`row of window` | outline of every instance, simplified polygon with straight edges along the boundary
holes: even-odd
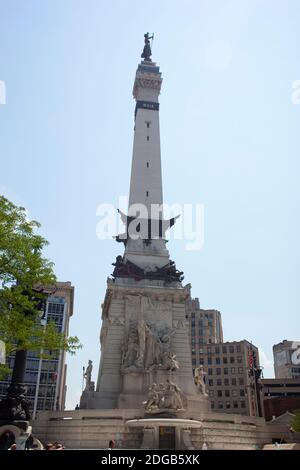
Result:
[[[214,362],[216,365],[220,365],[222,361],[224,365],[225,364],[234,364],[236,361],[239,365],[240,364],[243,362],[243,357],[241,356],[237,356],[236,358],[233,356],[229,357],[229,358],[225,356],[223,358],[219,357],[214,357],[215,361],[212,360],[214,359],[210,356],[208,356],[206,361],[208,365],[212,365]],[[199,362],[203,365],[205,362],[204,358],[200,358]],[[195,354],[195,349],[192,349],[192,354]]]
[[[205,326],[204,319],[200,319],[197,323],[199,327],[199,329],[201,329]],[[213,326],[213,319],[208,319],[210,320],[206,320],[206,321],[209,326]],[[191,324],[192,329],[195,329],[196,323],[194,319],[193,321],[192,319]]]
[[[52,314],[63,315],[64,311],[64,305],[63,303],[49,302],[48,303],[48,314]]]
[[[235,346],[234,345],[226,346],[221,346],[223,347],[218,346],[212,347],[214,346],[208,346],[205,351],[205,348],[199,348],[199,353],[202,354],[206,353],[207,355],[216,354],[220,354],[221,352],[224,354],[230,353],[231,354],[236,353],[234,352],[240,353],[242,352],[242,348],[240,344],[239,344]],[[200,338],[199,341],[199,345],[201,344],[202,346],[203,342]],[[195,340],[193,337],[191,342],[195,344]],[[193,336],[193,332],[192,330],[192,334]]]
[[[226,401],[225,404],[221,401],[218,401],[216,404],[216,408],[220,409],[227,408],[225,409],[236,408],[234,409],[239,408],[239,402],[237,401],[233,401],[232,406],[230,402],[231,401]],[[246,408],[246,404],[245,401],[240,401],[240,406],[243,410],[244,409]],[[215,403],[213,400],[211,403],[211,409],[215,409]]]
[[[236,377],[232,377],[230,382],[228,378],[224,378],[224,380],[220,379],[215,379],[217,380],[211,379],[209,379],[208,382],[208,386],[211,387],[215,385],[218,386],[223,386],[221,385],[228,386],[229,386],[231,382],[231,385],[236,386],[238,382],[238,385],[243,386],[244,384],[244,378],[239,376],[238,381]]]
[[[55,372],[41,372],[40,377],[40,383],[53,383],[57,381],[57,373]],[[38,372],[33,370],[29,370],[27,369],[25,373],[25,379],[24,381],[29,384],[34,383],[38,382],[37,381]]]
[[[221,390],[217,390],[216,396],[219,397],[225,396],[226,397],[230,397],[230,393],[231,391],[231,396],[236,397],[238,396],[243,397],[245,396],[245,390],[243,389],[238,389],[240,390],[235,389],[233,390],[224,390],[226,391]],[[215,391],[213,390],[209,390],[209,395],[210,397],[214,397],[215,395]]]
[[[223,373],[225,375],[227,375],[230,373],[233,374],[239,373],[237,374],[242,374],[244,371],[245,370],[241,367],[235,367],[229,368],[225,367],[222,369],[220,368],[216,368],[215,370],[215,374],[217,375],[221,375],[223,369]],[[214,371],[212,368],[208,368],[208,372],[207,373],[209,376],[214,375]]]
[[[208,319],[212,319],[214,317],[214,313],[211,313],[205,312],[199,315],[206,317],[204,318]],[[195,313],[193,312],[192,311],[191,316],[192,320],[196,319],[195,318]],[[200,317],[200,321],[202,320]]]
[[[203,328],[199,328],[198,336],[202,337],[207,335],[207,331],[211,336],[213,332],[213,325],[209,326],[205,329]],[[196,333],[194,329],[191,330],[192,341],[196,342],[195,341],[194,337],[196,336]],[[200,338],[199,340],[199,344],[203,344],[201,343],[200,342]]]
[[[203,347],[199,349],[199,353],[202,354],[207,353],[208,355],[213,354],[220,354],[221,350],[223,354],[227,354],[228,352],[232,354],[236,352],[240,353],[241,351],[242,353],[242,348],[240,344],[235,345],[237,346],[232,345],[228,346],[221,346],[223,347],[218,346],[212,347],[214,346],[210,346],[206,348],[206,352]]]

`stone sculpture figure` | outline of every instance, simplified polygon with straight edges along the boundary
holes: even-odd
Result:
[[[165,389],[165,385],[162,383],[160,383],[157,390],[159,402],[158,400],[158,406],[159,408],[163,408],[164,401]]]
[[[148,32],[145,34],[144,35],[144,46],[143,51],[141,55],[141,59],[142,58],[146,61],[152,62],[151,61],[151,56],[152,54],[150,44],[150,39],[153,39],[154,35],[150,36]]]
[[[194,374],[195,385],[196,385],[199,392],[204,395],[207,395],[206,391],[205,382],[205,377],[206,373],[202,365],[200,365],[195,369]]]
[[[135,323],[131,321],[129,328],[127,336],[124,347],[123,360],[123,370],[134,370],[143,367],[142,358],[143,360],[143,354],[141,354],[139,338],[139,333]]]
[[[149,387],[148,397],[147,401],[142,404],[144,404],[147,411],[150,411],[157,410],[159,406],[159,396],[156,383],[154,383]]]
[[[173,382],[168,379],[167,379],[166,383],[167,382],[164,400],[164,406],[165,408],[174,409],[183,409],[183,405],[181,397],[181,389]]]
[[[171,336],[175,333],[176,329],[172,330],[170,327],[165,327],[159,330],[153,325],[146,325],[146,344],[145,363],[145,367],[152,370],[157,368],[169,370],[175,370],[179,368],[178,361],[175,360],[175,355],[170,351],[171,341]]]
[[[90,391],[91,389],[91,378],[93,366],[93,363],[90,359],[88,362],[88,365],[84,373],[84,378],[86,383],[85,386],[85,391]]]
[[[176,355],[170,352],[165,352],[163,356],[163,365],[167,370],[174,371],[178,369],[179,369],[179,364],[177,360],[176,359]]]
[[[166,410],[183,410],[182,393],[180,388],[173,382],[167,379],[166,384],[160,383],[157,387],[157,383],[153,383],[149,389],[147,401],[143,402],[145,406],[146,411],[153,413],[160,413]]]

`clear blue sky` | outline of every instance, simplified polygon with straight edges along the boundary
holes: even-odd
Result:
[[[75,309],[70,332],[79,336],[85,347],[75,358],[69,358],[67,406],[74,407],[80,396],[82,366],[93,359],[95,380],[99,361],[100,305],[104,297],[107,277],[112,271],[111,264],[122,247],[113,241],[99,241],[96,236],[96,206],[104,202],[117,204],[119,195],[128,195],[132,147],[134,102],[131,94],[135,71],[140,58],[144,31],[155,32],[152,57],[160,65],[164,80],[161,97],[161,133],[164,191],[165,201],[169,203],[203,203],[205,208],[205,243],[201,251],[185,251],[183,241],[169,242],[171,256],[185,273],[185,282],[191,282],[193,295],[199,297],[202,308],[217,308],[222,314],[225,340],[248,339],[260,347],[267,357],[265,375],[272,375],[272,345],[285,338],[299,340],[299,238],[299,181],[300,177],[299,150],[300,106],[291,103],[292,82],[300,78],[300,4],[298,0],[184,0],[144,1],[58,0],[0,0],[0,79],[5,81],[7,90],[6,105],[0,105],[0,192],[28,209],[29,215],[42,223],[42,234],[51,242],[47,254],[55,263],[56,274],[61,281],[70,280],[75,287]]]

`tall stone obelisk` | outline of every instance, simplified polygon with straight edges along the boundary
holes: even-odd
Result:
[[[162,81],[160,69],[151,59],[150,37],[147,32],[141,62],[138,66],[133,87],[133,95],[136,101],[133,151],[128,214],[120,213],[126,228],[125,233],[116,237],[117,241],[124,243],[125,249],[123,256],[118,256],[114,266],[112,279],[108,279],[105,299],[102,307],[101,350],[101,357],[96,391],[84,392],[81,402],[81,407],[96,408],[108,408],[139,409],[146,413],[182,413],[186,410],[199,410],[199,404],[203,410],[208,409],[208,401],[203,387],[196,386],[192,368],[188,328],[185,309],[185,302],[188,292],[182,285],[183,273],[177,270],[166,248],[165,231],[174,224],[175,219],[165,220],[162,211],[163,198],[159,122],[159,97]]]

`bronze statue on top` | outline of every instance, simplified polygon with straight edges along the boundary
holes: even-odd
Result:
[[[148,32],[144,35],[145,40],[144,38],[145,43],[142,54],[141,53],[141,58],[143,58],[145,62],[146,61],[151,62],[151,56],[152,54],[150,44],[150,39],[152,39],[154,38],[154,34],[153,33],[151,37]]]

